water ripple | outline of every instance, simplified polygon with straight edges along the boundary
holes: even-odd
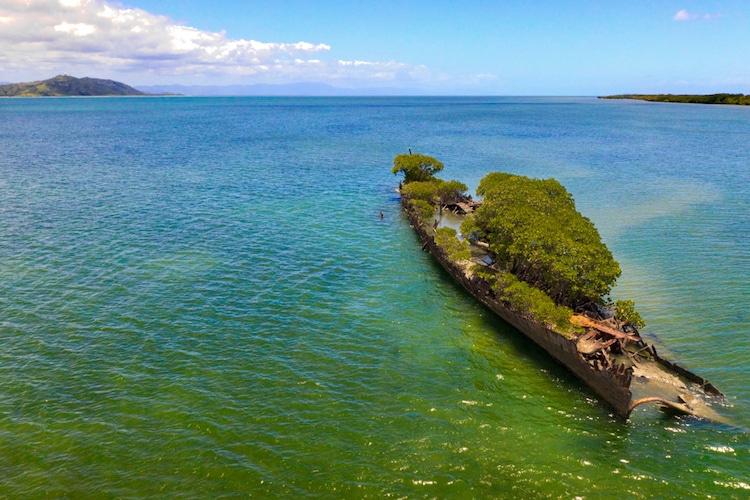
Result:
[[[474,185],[491,168],[561,179],[601,230],[624,269],[615,295],[634,298],[649,325],[649,335],[665,344],[676,358],[705,375],[731,396],[727,410],[747,428],[749,354],[745,340],[750,279],[747,120],[738,110],[676,107],[667,115],[653,107],[579,99],[186,99],[1,101],[0,148],[0,418],[0,492],[9,498],[87,496],[201,498],[249,494],[261,497],[559,497],[586,496],[683,497],[742,495],[750,443],[745,431],[665,418],[647,408],[622,424],[572,376],[460,290],[426,255],[399,210],[389,161],[409,147],[446,160],[446,175]]]

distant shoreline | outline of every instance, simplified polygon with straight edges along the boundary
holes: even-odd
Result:
[[[622,95],[599,96],[598,99],[630,99],[657,102],[689,103],[702,104],[746,105],[750,105],[750,95],[738,94],[712,94],[708,95],[668,94],[620,94]]]
[[[157,95],[166,95],[170,93],[152,94],[141,91],[123,83],[115,81],[85,77],[78,78],[67,75],[59,75],[48,80],[11,84],[0,85],[0,97],[24,98],[55,97],[141,97]]]
[[[12,96],[4,95],[0,95],[0,99],[20,100],[29,99],[87,99],[91,98],[95,99],[110,98],[134,98],[138,99],[142,98],[165,97],[191,97],[181,94],[168,94],[154,94],[132,95],[18,95]]]

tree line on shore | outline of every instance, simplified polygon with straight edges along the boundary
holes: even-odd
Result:
[[[719,94],[699,95],[679,94],[626,94],[606,96],[601,96],[600,99],[631,99],[658,102],[693,103],[706,104],[750,105],[750,95],[738,94],[721,93]]]

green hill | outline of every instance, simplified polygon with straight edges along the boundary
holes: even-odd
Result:
[[[109,80],[90,78],[78,78],[65,75],[61,75],[47,80],[23,83],[0,85],[0,96],[11,97],[49,97],[72,96],[142,96],[147,94],[120,82]]]

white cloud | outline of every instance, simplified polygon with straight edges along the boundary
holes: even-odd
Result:
[[[59,0],[59,2],[62,6],[72,8],[80,7],[82,4],[87,3],[85,0]]]
[[[122,77],[135,84],[162,83],[276,83],[294,81],[326,81],[330,83],[360,81],[412,81],[424,78],[425,72],[405,64],[394,62],[348,61],[326,60],[320,56],[333,50],[328,44],[303,41],[292,43],[268,42],[231,38],[224,32],[213,32],[177,23],[170,18],[135,8],[130,9],[102,0],[3,0],[0,4],[0,72],[6,80],[14,75],[33,74],[40,78],[65,73],[81,76]]]
[[[687,9],[682,9],[675,14],[672,19],[676,21],[688,21],[702,19],[718,19],[724,16],[721,14],[706,14],[692,13],[686,10]]]
[[[91,34],[95,32],[96,28],[92,25],[83,23],[72,24],[65,22],[58,25],[54,26],[54,31],[69,33],[75,36],[83,37]]]
[[[697,19],[699,16],[689,13],[687,10],[683,9],[679,11],[673,16],[673,20],[678,21],[686,21],[694,19]]]

